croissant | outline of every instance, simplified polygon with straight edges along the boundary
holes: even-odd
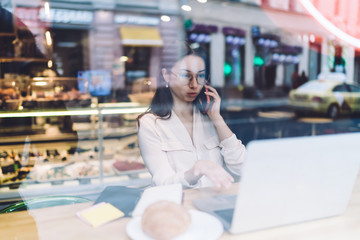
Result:
[[[170,240],[185,232],[189,228],[191,221],[191,217],[187,209],[181,205],[168,201],[159,201],[152,204],[147,208],[145,210],[142,217],[141,223],[143,231],[151,237],[156,240]]]

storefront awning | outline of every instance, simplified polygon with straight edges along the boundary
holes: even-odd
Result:
[[[127,26],[123,26],[119,28],[119,29],[122,42],[123,45],[138,46],[159,46],[159,47],[163,45],[163,42],[158,29],[155,27],[139,27]]]

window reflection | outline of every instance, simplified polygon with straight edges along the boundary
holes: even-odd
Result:
[[[145,166],[138,146],[136,118],[147,109],[157,88],[162,69],[172,67],[177,58],[176,49],[166,48],[171,42],[186,41],[194,48],[205,49],[206,69],[210,84],[218,90],[222,99],[221,111],[230,128],[245,145],[252,140],[328,134],[359,131],[360,125],[358,113],[360,109],[359,91],[360,75],[360,53],[354,41],[348,41],[348,36],[359,39],[359,1],[329,1],[323,0],[301,1],[252,0],[224,1],[169,0],[137,1],[40,1],[34,2],[1,0],[0,54],[0,164],[2,168],[0,187],[4,194],[0,199],[7,197],[21,188],[30,196],[33,188],[43,186],[45,195],[53,191],[53,186],[66,188],[67,181],[80,188],[105,184],[124,184],[144,186],[150,183],[150,174]],[[348,96],[338,95],[327,98],[317,92],[327,89],[335,81],[348,82],[351,92],[346,89]],[[329,29],[306,8],[306,4],[310,4],[336,28]],[[292,97],[299,102],[295,106],[288,103]],[[308,97],[303,91],[308,89],[312,96]],[[343,103],[339,99],[346,99],[346,108]],[[325,104],[327,99],[331,99],[331,104]],[[338,93],[345,92],[338,89],[333,89]],[[61,172],[59,167],[67,170]]]

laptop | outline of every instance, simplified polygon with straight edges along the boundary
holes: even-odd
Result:
[[[212,214],[220,219],[229,232],[235,234],[259,230],[279,226],[334,216],[341,214],[346,210],[358,173],[360,162],[360,133],[340,134],[261,140],[251,141],[247,146],[248,154],[244,165],[237,195],[223,195],[193,200],[194,206],[201,210]]]

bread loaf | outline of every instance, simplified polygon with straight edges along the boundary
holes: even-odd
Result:
[[[141,223],[143,231],[151,237],[156,240],[170,240],[185,232],[188,228],[191,222],[191,217],[189,213],[185,207],[175,203],[168,201],[160,201],[151,205],[145,210],[143,214]]]

